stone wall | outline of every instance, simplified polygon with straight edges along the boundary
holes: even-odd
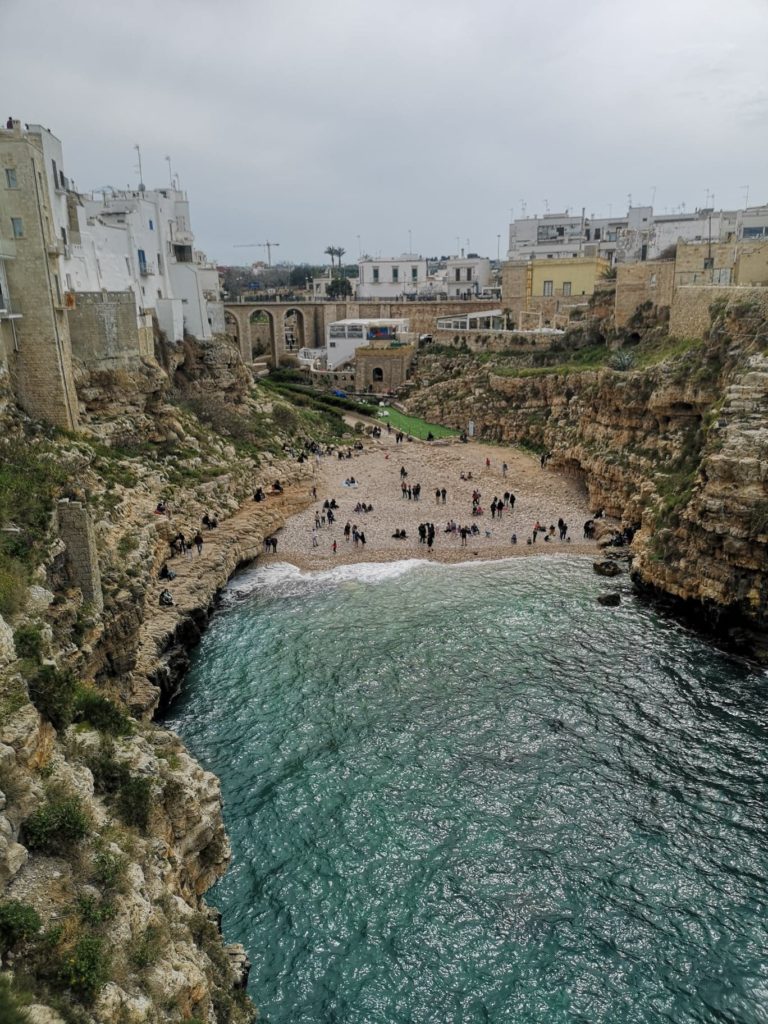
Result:
[[[62,499],[58,504],[57,513],[60,536],[66,547],[66,558],[67,570],[73,585],[81,590],[84,602],[91,605],[98,612],[103,611],[103,597],[97,551],[93,526],[87,509],[80,503]]]
[[[750,288],[689,285],[676,288],[672,302],[669,329],[671,336],[697,338],[705,337],[710,327],[710,306],[717,300],[725,300],[729,306],[743,302],[755,303],[764,315],[768,315],[768,288]]]
[[[433,344],[459,348],[467,348],[473,352],[513,352],[522,354],[547,351],[551,348],[552,340],[563,336],[555,334],[528,335],[509,331],[505,332],[496,332],[479,330],[463,331],[452,329],[441,329],[433,332]]]
[[[76,307],[68,311],[69,326],[73,355],[90,369],[133,368],[146,350],[146,332],[143,327],[140,339],[134,294],[130,291],[120,292],[78,292],[76,298]]]
[[[639,305],[650,301],[654,307],[668,307],[672,304],[675,270],[675,261],[671,260],[618,264],[617,271],[614,315],[616,328],[625,326]]]

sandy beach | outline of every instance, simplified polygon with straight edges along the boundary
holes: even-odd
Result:
[[[277,534],[278,553],[263,556],[263,561],[286,561],[308,570],[325,569],[335,563],[377,562],[411,558],[424,558],[445,562],[541,555],[556,553],[595,553],[596,542],[583,540],[583,524],[591,515],[585,490],[576,482],[541,467],[538,458],[514,448],[475,443],[405,441],[399,444],[385,430],[380,440],[365,439],[363,451],[354,451],[351,459],[325,456],[314,462],[313,480],[318,496],[306,510],[292,516]],[[312,546],[316,512],[322,513],[324,500],[336,499],[335,523],[317,529],[317,547]],[[459,535],[444,532],[450,519],[460,526],[477,523],[481,534],[469,537],[464,548]],[[506,490],[515,495],[514,508],[493,519],[490,507],[494,497],[501,498]],[[419,542],[418,525],[425,522],[435,523],[436,533],[432,550]],[[421,484],[420,501],[402,498],[400,468],[405,467],[407,485]],[[535,543],[527,544],[537,519],[546,529],[555,524],[555,537],[547,543],[540,532]],[[365,546],[344,539],[344,528],[347,521],[365,533]],[[483,516],[472,516],[472,493],[476,488],[482,495]],[[558,540],[557,523],[560,517],[568,524],[568,542]],[[374,506],[371,512],[354,512],[357,502]],[[446,503],[436,501],[435,491],[446,488]],[[395,529],[407,531],[406,541],[392,538]],[[351,476],[357,481],[354,487],[344,485]],[[460,478],[471,472],[472,481]],[[510,542],[514,532],[518,543]]]

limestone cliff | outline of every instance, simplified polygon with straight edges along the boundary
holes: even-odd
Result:
[[[768,658],[766,587],[768,563],[768,369],[766,308],[736,301],[713,308],[713,323],[706,340],[682,342],[652,334],[635,349],[603,354],[595,368],[581,368],[577,360],[533,369],[447,354],[421,358],[419,375],[423,382],[408,402],[409,412],[460,428],[473,419],[481,437],[522,443],[551,453],[550,467],[582,477],[593,505],[639,529],[633,545],[635,579],[639,585],[682,602],[721,633],[762,658]]]
[[[255,388],[230,345],[222,339],[207,347],[192,342],[158,362],[134,370],[80,375],[82,434],[64,438],[30,421],[7,402],[0,410],[0,819],[0,979],[10,977],[15,1001],[36,1007],[29,1019],[125,1024],[187,1020],[218,1024],[253,1020],[255,1010],[243,991],[248,967],[244,949],[223,944],[215,911],[205,905],[204,893],[228,866],[229,848],[222,822],[219,782],[195,763],[176,736],[151,722],[156,709],[171,697],[187,664],[187,646],[199,637],[218,591],[238,564],[257,555],[264,539],[305,496],[308,463],[297,458],[307,437],[331,441],[343,427],[339,418],[291,408],[262,388]],[[98,566],[103,604],[85,599],[88,557],[73,564],[73,550],[56,535],[56,506],[61,500],[78,503],[94,523],[88,543]],[[207,513],[217,520],[199,556],[171,555],[170,541],[181,531],[190,539]],[[252,489],[278,479],[287,485],[285,497],[256,506]],[[164,564],[175,570],[175,580],[158,579]],[[158,595],[167,588],[174,604],[161,607]]]

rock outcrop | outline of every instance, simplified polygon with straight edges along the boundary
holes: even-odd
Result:
[[[633,579],[646,591],[672,599],[722,635],[760,657],[768,659],[765,636],[768,619],[768,475],[766,459],[768,452],[768,327],[761,311],[735,305],[716,309],[708,339],[684,344],[667,339],[667,351],[650,349],[647,367],[618,369],[545,368],[497,368],[494,362],[444,356],[422,359],[420,373],[426,380],[408,401],[408,410],[427,419],[462,428],[472,419],[481,437],[525,444],[550,454],[550,468],[582,478],[594,510],[602,509],[637,530],[633,545]]]

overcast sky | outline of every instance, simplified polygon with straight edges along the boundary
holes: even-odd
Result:
[[[322,262],[327,244],[343,245],[352,259],[362,252],[396,256],[409,248],[428,256],[455,252],[458,244],[492,257],[505,252],[510,215],[569,209],[605,216],[654,199],[657,211],[704,206],[709,190],[717,207],[743,207],[747,183],[750,205],[768,201],[768,0],[551,0],[546,4],[508,0],[185,0],[65,0],[0,0],[0,91],[10,116],[49,127],[64,143],[65,171],[81,190],[138,184],[134,143],[140,143],[147,187],[168,184],[167,154],[190,198],[197,245],[220,263],[243,263],[263,257],[265,249],[233,249],[235,243],[279,241],[272,260]]]

